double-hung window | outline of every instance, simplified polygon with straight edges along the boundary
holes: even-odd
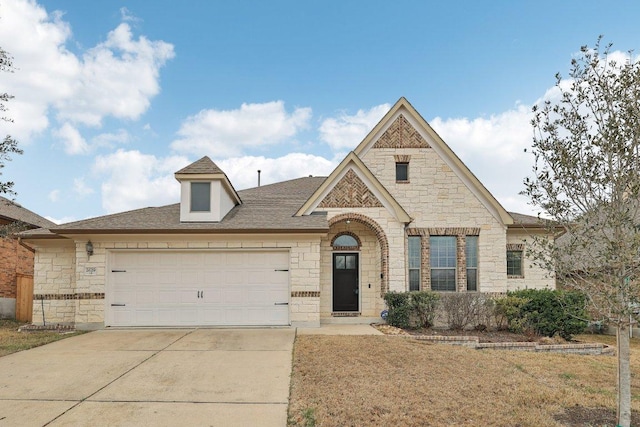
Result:
[[[507,276],[516,276],[523,277],[523,250],[507,250]]]
[[[421,261],[422,257],[421,250],[421,236],[408,236],[408,260],[409,282],[409,291],[420,291],[421,273]]]
[[[456,291],[456,261],[457,257],[456,236],[430,236],[430,245],[431,287],[432,291]]]
[[[467,291],[478,291],[478,236],[466,236],[465,240],[466,242],[465,252],[466,260],[466,269]]]

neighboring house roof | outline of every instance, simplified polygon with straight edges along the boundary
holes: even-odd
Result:
[[[180,222],[180,204],[175,204],[159,207],[151,207],[78,221],[53,227],[49,230],[35,230],[23,233],[24,238],[52,238],[56,235],[79,234],[108,234],[131,233],[157,234],[176,233],[253,233],[302,232],[313,233],[318,232],[327,233],[328,225],[326,215],[312,215],[301,217],[292,216],[326,178],[322,177],[306,177],[240,191],[243,203],[234,207],[220,222]]]
[[[338,166],[297,212],[296,216],[309,215],[319,205],[324,198],[331,190],[345,175],[349,169],[357,171],[361,174],[366,186],[375,193],[377,193],[378,199],[382,199],[381,202],[398,221],[406,223],[411,222],[411,218],[404,209],[393,197],[359,158],[351,151]]]
[[[405,98],[401,97],[390,110],[369,133],[353,152],[360,158],[371,148],[388,125],[392,124],[392,119],[401,112],[406,114],[414,126],[429,138],[429,144],[449,166],[492,214],[505,225],[513,224],[513,219],[509,214],[495,198],[433,129]]]
[[[34,227],[40,227],[47,228],[55,226],[55,223],[23,207],[19,204],[8,199],[0,196],[0,218],[12,222],[19,221],[30,225]]]

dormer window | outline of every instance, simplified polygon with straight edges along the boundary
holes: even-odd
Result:
[[[211,182],[191,182],[191,194],[190,207],[191,212],[211,212]]]

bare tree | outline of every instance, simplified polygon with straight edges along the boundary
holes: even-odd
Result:
[[[7,161],[11,161],[11,154],[22,154],[23,152],[18,146],[18,142],[9,135],[6,135],[4,139],[0,144],[0,169],[2,169]],[[14,73],[13,59],[7,52],[0,47],[0,71]],[[3,114],[7,111],[6,103],[15,97],[5,92],[0,92],[0,113]],[[0,182],[0,194],[10,194],[15,195],[13,189],[14,183],[10,181],[6,182]],[[3,115],[0,119],[7,122],[13,122],[13,120]]]
[[[601,36],[593,48],[583,46],[579,55],[572,60],[568,80],[556,74],[557,99],[533,108],[533,152],[535,159],[532,178],[526,178],[524,194],[530,198],[531,204],[541,209],[541,213],[555,222],[548,222],[550,231],[560,226],[564,234],[555,244],[538,238],[530,253],[538,264],[556,272],[558,278],[566,284],[585,293],[593,312],[617,328],[618,371],[617,380],[617,425],[628,427],[631,422],[631,409],[629,332],[640,300],[639,262],[640,248],[640,64],[630,52],[620,61],[614,62],[610,44],[603,48]]]

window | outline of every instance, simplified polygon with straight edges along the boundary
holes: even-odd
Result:
[[[211,209],[210,205],[211,199],[211,195],[210,190],[211,182],[191,182],[191,212],[209,212]]]
[[[342,234],[335,238],[333,242],[333,247],[351,247],[358,248],[359,244],[357,240],[352,236],[348,234]]]
[[[465,236],[466,245],[465,249],[466,263],[467,291],[477,291],[478,289],[477,283],[478,279],[478,236]]]
[[[431,275],[431,289],[434,291],[456,291],[456,236],[432,236],[430,239],[430,253]]]
[[[409,164],[405,162],[397,162],[396,165],[396,181],[403,182],[410,180],[408,175],[409,171],[408,168]]]
[[[507,250],[507,276],[523,276],[523,270],[522,266],[523,252],[522,250]]]
[[[421,270],[420,272],[421,264],[421,236],[408,236],[408,259],[409,281],[409,291],[420,291]]]
[[[344,269],[352,270],[357,268],[356,261],[356,254],[352,255],[335,255],[335,268],[338,270],[346,270]]]

